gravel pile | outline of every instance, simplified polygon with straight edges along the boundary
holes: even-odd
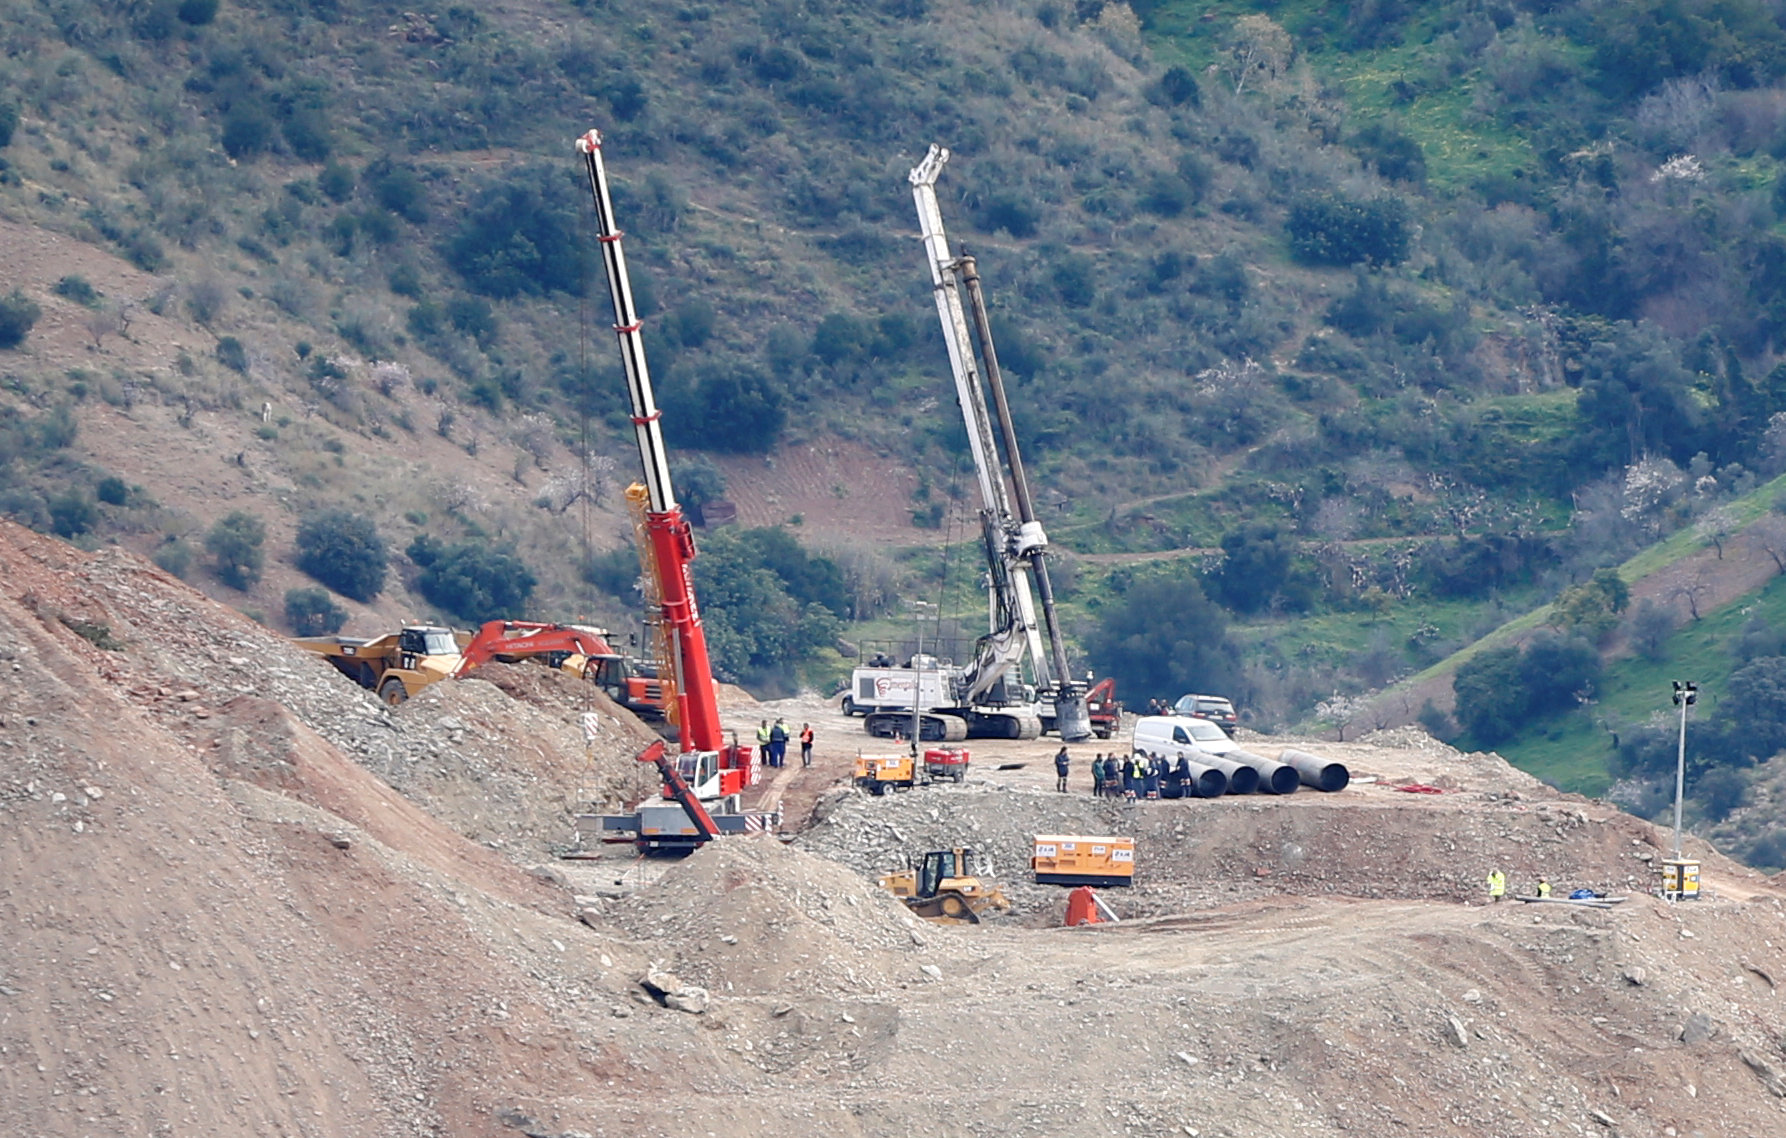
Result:
[[[128,698],[200,751],[214,746],[224,705],[243,695],[272,701],[393,786],[465,835],[526,861],[537,861],[572,844],[571,815],[581,810],[616,808],[653,790],[656,776],[632,757],[655,736],[592,687],[532,663],[487,665],[473,678],[437,684],[393,710],[319,658],[292,646],[283,636],[206,599],[128,552],[110,550],[78,564],[79,578],[35,589],[29,601],[41,620],[101,629],[126,650],[98,653],[97,660]],[[585,744],[585,714],[593,725],[593,741]]]
[[[816,992],[873,993],[924,980],[923,963],[938,955],[957,957],[973,950],[949,929],[919,920],[886,892],[840,865],[767,838],[741,838],[712,843],[669,869],[656,883],[632,896],[627,904],[606,910],[616,926],[651,946],[661,945],[676,974],[719,993],[760,994],[781,991],[791,984]]]

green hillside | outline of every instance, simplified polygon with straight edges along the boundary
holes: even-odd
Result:
[[[952,236],[979,259],[1035,485],[1058,548],[1067,622],[1085,666],[1116,675],[1133,698],[1210,688],[1234,693],[1261,728],[1303,721],[1433,666],[1503,624],[1678,533],[1691,544],[1786,461],[1786,372],[1774,366],[1786,325],[1785,28],[1761,0],[1343,4],[916,0],[408,7],[370,2],[16,2],[0,8],[0,236],[27,272],[0,297],[0,512],[83,544],[128,544],[278,624],[279,588],[309,584],[299,522],[346,510],[390,556],[377,587],[305,598],[284,623],[325,618],[344,599],[357,620],[424,612],[464,622],[497,607],[631,624],[637,601],[615,489],[633,463],[571,138],[601,126],[669,432],[691,507],[730,496],[786,532],[709,537],[704,586],[726,674],[770,685],[835,676],[834,639],[897,634],[901,600],[939,597],[962,628],[977,626],[968,483],[904,175],[932,141],[955,151],[940,186]],[[95,442],[151,416],[192,452],[233,453],[237,483],[216,494],[184,488],[168,464]],[[768,459],[848,451],[829,497],[875,512],[872,538],[844,508],[781,511]],[[1597,788],[1546,725],[1496,743],[1569,785]]]

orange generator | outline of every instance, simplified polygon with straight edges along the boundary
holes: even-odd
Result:
[[[1048,835],[1036,835],[1031,863],[1037,883],[1045,884],[1109,886],[1127,886],[1132,884],[1134,869],[1134,842],[1133,838]]]

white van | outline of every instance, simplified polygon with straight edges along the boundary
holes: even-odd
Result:
[[[1175,760],[1184,748],[1193,747],[1211,755],[1221,755],[1237,749],[1236,745],[1222,729],[1210,720],[1174,715],[1142,717],[1137,720],[1133,731],[1131,751],[1137,750]]]

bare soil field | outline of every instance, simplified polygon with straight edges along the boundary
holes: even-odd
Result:
[[[968,781],[874,799],[845,785],[856,746],[879,745],[817,697],[769,705],[728,697],[727,723],[745,733],[765,714],[816,725],[819,762],[766,771],[757,795],[780,803],[799,831],[790,845],[764,837],[723,840],[680,862],[558,861],[575,810],[623,805],[654,790],[633,755],[649,733],[564,678],[521,666],[446,686],[393,710],[265,630],[120,550],[92,556],[0,522],[0,1132],[19,1135],[656,1136],[1192,1135],[1231,1138],[1359,1134],[1770,1138],[1786,1128],[1785,891],[1703,846],[1706,898],[1672,906],[1647,894],[1664,836],[1602,804],[1555,794],[1490,755],[1460,755],[1409,730],[1315,749],[1346,762],[1361,780],[1340,794],[1116,803],[1053,788],[1052,743],[977,745]],[[1064,829],[1130,834],[1139,848],[1136,885],[1106,892],[1121,924],[1059,928],[1064,891],[1030,883],[1024,861],[1032,833]],[[871,881],[910,853],[964,841],[984,851],[1015,912],[975,927],[921,923]],[[1615,910],[1483,903],[1481,877],[1489,867],[1630,894]],[[1434,796],[1395,789],[1410,780],[1444,789]],[[1268,756],[1283,740],[1245,739]]]
[[[766,456],[736,456],[719,460],[727,481],[727,496],[738,508],[737,524],[746,527],[783,525],[798,515],[801,534],[820,541],[881,542],[911,545],[934,540],[934,531],[919,530],[912,523],[913,495],[920,483],[916,470],[849,440],[829,438],[785,446]]]

